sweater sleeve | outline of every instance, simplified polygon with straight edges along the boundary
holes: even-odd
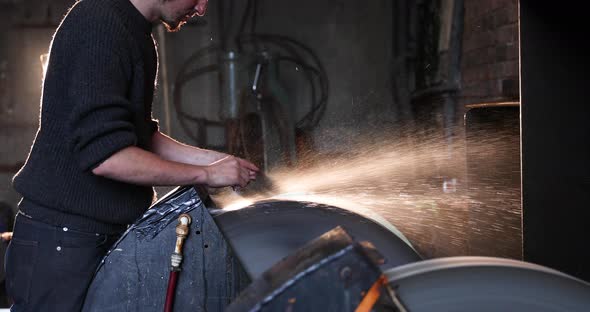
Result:
[[[74,154],[80,168],[85,171],[93,169],[113,154],[126,147],[137,144],[137,139],[134,128],[133,119],[134,113],[127,95],[130,82],[128,77],[132,62],[124,59],[119,51],[120,43],[116,42],[113,34],[103,29],[96,29],[86,34],[80,44],[79,48],[73,53],[71,78],[69,76],[68,100],[72,102],[73,109],[70,115],[69,126],[70,140]]]

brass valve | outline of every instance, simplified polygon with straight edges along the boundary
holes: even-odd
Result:
[[[178,219],[178,223],[176,227],[176,234],[177,238],[174,252],[171,257],[171,265],[173,270],[180,270],[180,265],[182,261],[182,251],[184,242],[189,233],[189,226],[192,222],[190,215],[186,214],[181,214]]]

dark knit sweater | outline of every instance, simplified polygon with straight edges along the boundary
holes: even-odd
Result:
[[[34,218],[53,224],[92,232],[113,233],[122,231],[148,208],[154,197],[153,188],[128,184],[94,175],[91,171],[115,152],[132,145],[149,150],[152,136],[158,125],[151,118],[151,110],[157,66],[157,58],[150,24],[128,0],[82,0],[71,9],[56,32],[51,45],[49,62],[43,85],[40,125],[29,156],[24,166],[13,180],[14,188],[24,197],[19,209]]]

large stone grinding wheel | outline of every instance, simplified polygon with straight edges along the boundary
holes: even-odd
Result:
[[[450,257],[423,261],[394,268],[384,272],[389,282],[406,309],[413,312],[432,311],[451,311],[455,312],[470,311],[519,311],[523,312],[570,311],[590,311],[590,288],[589,284],[560,272],[544,267],[524,262],[499,258],[477,257]]]
[[[99,267],[89,288],[83,311],[88,312],[123,311],[153,311],[162,309],[166,297],[171,255],[177,240],[175,228],[177,218],[185,212],[192,219],[183,249],[184,257],[175,292],[175,311],[222,311],[252,279],[256,278],[264,271],[308,242],[338,226],[343,226],[355,239],[371,241],[388,260],[387,266],[391,267],[420,260],[418,255],[401,235],[389,224],[384,225],[350,211],[330,206],[290,201],[268,201],[258,203],[240,210],[226,211],[213,217],[211,211],[192,187],[181,187],[165,196],[134,223],[111,249]]]
[[[291,254],[310,241],[340,225],[357,241],[370,241],[384,257],[386,261],[381,268],[390,268],[404,264],[419,261],[420,257],[403,236],[394,229],[392,225],[379,223],[366,217],[345,209],[313,203],[290,201],[269,200],[257,203],[246,208],[226,212],[214,217],[215,221],[251,277],[255,278],[278,261]]]

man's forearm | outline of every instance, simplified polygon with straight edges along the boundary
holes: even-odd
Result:
[[[204,167],[187,164],[163,159],[157,155],[134,146],[130,146],[119,151],[111,156],[92,171],[96,175],[128,183],[143,185],[171,186],[182,185],[203,184],[207,183],[207,172]]]
[[[206,149],[202,149],[181,143],[157,131],[152,138],[152,152],[166,160],[188,164],[203,166],[208,165],[226,156],[225,154]]]

